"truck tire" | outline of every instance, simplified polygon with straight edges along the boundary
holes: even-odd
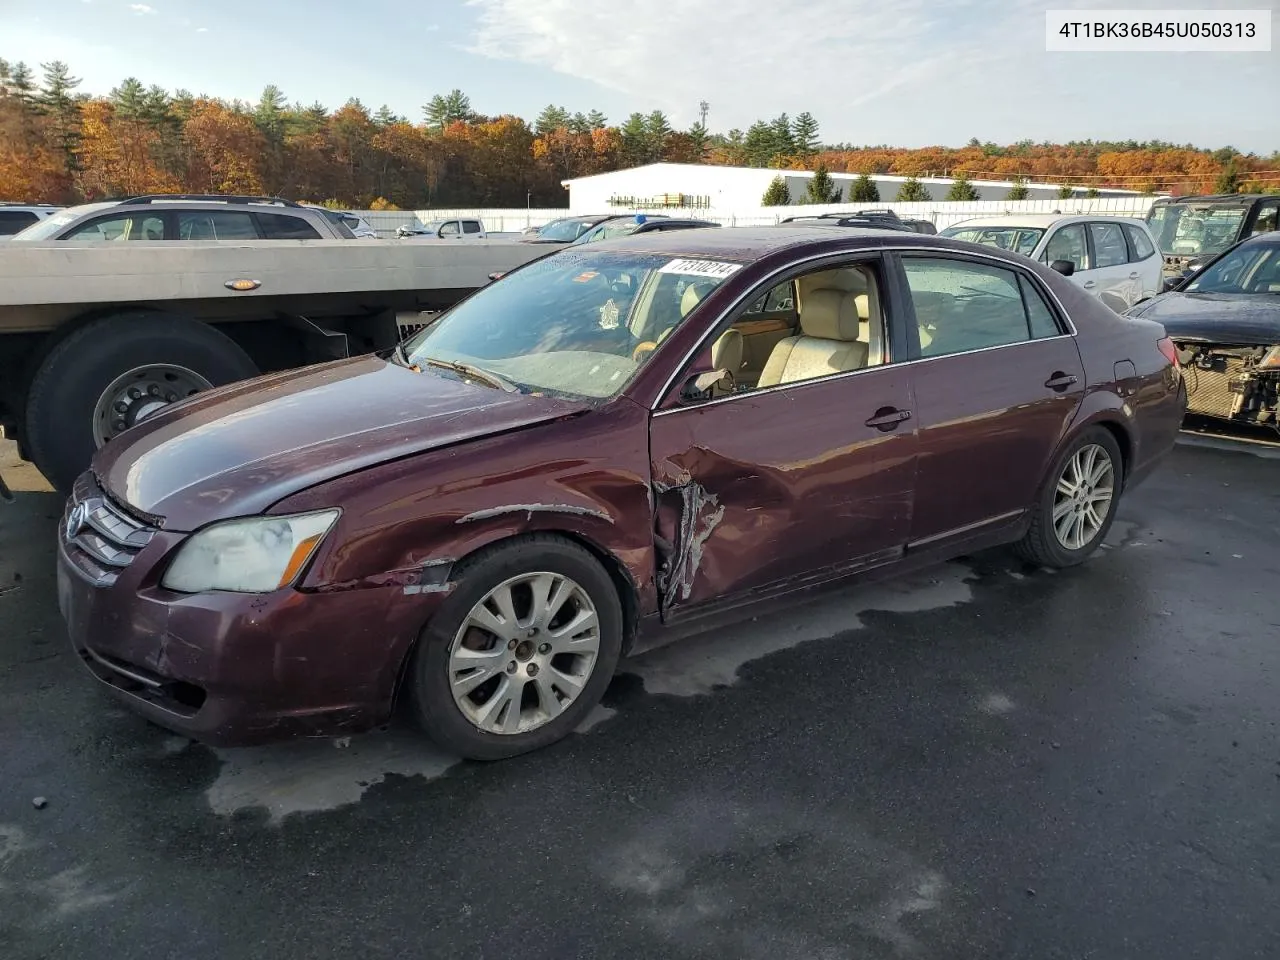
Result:
[[[204,323],[180,316],[157,312],[136,311],[99,318],[80,326],[51,348],[32,379],[26,406],[26,439],[34,463],[57,490],[66,493],[91,460],[106,432],[114,434],[121,423],[131,427],[157,408],[201,390],[256,376],[259,371],[249,356],[229,338]],[[112,423],[96,425],[107,399],[125,388],[129,376],[138,378],[141,399],[126,403],[127,412],[111,415]]]

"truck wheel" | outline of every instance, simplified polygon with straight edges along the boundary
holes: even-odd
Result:
[[[256,376],[259,372],[252,360],[237,344],[208,325],[184,317],[154,312],[135,312],[100,318],[78,328],[54,346],[36,372],[27,398],[26,435],[33,461],[55,488],[67,493],[78,475],[86,470],[97,448],[167,405],[209,388]]]

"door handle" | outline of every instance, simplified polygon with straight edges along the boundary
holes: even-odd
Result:
[[[1096,286],[1096,282],[1093,280],[1087,280],[1082,286],[1086,289],[1091,289]]]
[[[893,430],[902,422],[908,420],[911,416],[910,411],[889,407],[882,407],[876,411],[875,415],[865,422],[866,426],[873,427],[885,432]]]
[[[1129,276],[1130,279],[1140,279],[1140,273],[1136,271],[1130,273]]]
[[[1067,374],[1060,372],[1056,372],[1044,383],[1045,387],[1061,392],[1069,387],[1079,382],[1076,376]]]

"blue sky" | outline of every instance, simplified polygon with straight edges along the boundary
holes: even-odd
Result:
[[[68,62],[88,93],[105,93],[125,77],[224,97],[255,100],[265,84],[274,82],[292,100],[338,106],[354,95],[374,109],[383,103],[416,121],[430,95],[460,86],[480,113],[515,113],[532,119],[549,101],[577,110],[601,109],[615,123],[634,110],[664,109],[681,127],[695,120],[699,101],[708,100],[713,130],[744,127],[756,118],[808,110],[819,119],[823,140],[903,146],[960,145],[975,136],[984,141],[1156,138],[1269,153],[1280,148],[1273,93],[1280,88],[1280,48],[1256,54],[1049,54],[1044,51],[1044,11],[1048,8],[1168,8],[1173,2],[982,0],[547,0],[0,0],[0,57],[35,64],[57,58]],[[1199,0],[1183,6],[1275,9],[1280,0]]]

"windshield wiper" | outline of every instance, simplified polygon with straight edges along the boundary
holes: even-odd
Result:
[[[498,375],[461,362],[444,360],[438,358],[426,357],[419,362],[427,365],[450,370],[507,392],[512,393],[520,392],[519,387],[513,382]]]

